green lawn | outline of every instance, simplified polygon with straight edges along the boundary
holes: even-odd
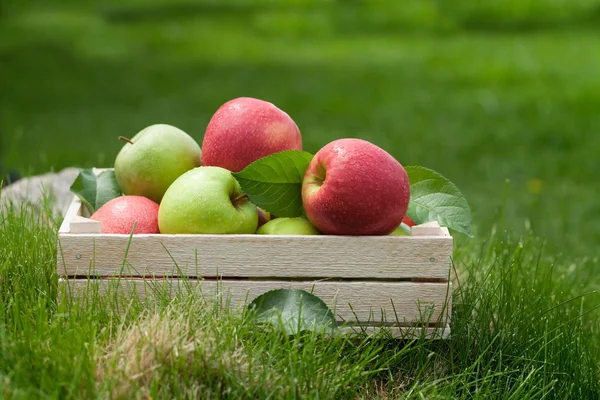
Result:
[[[446,175],[464,191],[473,207],[477,224],[484,233],[491,225],[502,199],[506,179],[511,179],[507,215],[511,228],[520,232],[526,220],[554,246],[570,255],[597,257],[596,243],[600,240],[600,213],[595,196],[598,191],[596,155],[600,153],[600,77],[599,31],[588,29],[550,29],[531,32],[515,30],[491,31],[476,28],[438,32],[388,32],[352,30],[345,19],[329,28],[317,13],[305,11],[309,22],[294,20],[292,11],[235,12],[221,9],[176,14],[147,7],[139,9],[106,5],[100,9],[77,7],[30,8],[7,15],[0,38],[3,93],[0,123],[2,157],[7,165],[32,173],[72,166],[111,166],[121,145],[116,136],[131,136],[149,124],[164,122],[179,126],[200,141],[211,114],[224,102],[236,96],[254,96],[272,101],[293,116],[303,133],[306,150],[314,152],[331,140],[342,137],[363,137],[385,148],[402,163],[429,166]]]
[[[282,396],[371,397],[379,390],[393,398],[405,396],[487,398],[598,398],[600,315],[594,308],[600,303],[598,174],[600,149],[600,2],[593,0],[491,1],[486,7],[464,0],[451,7],[435,1],[410,1],[401,7],[392,2],[337,4],[304,0],[274,5],[268,2],[192,3],[137,0],[124,5],[112,0],[95,7],[91,2],[13,2],[0,10],[0,162],[27,174],[73,166],[111,166],[121,145],[118,135],[131,136],[147,125],[161,122],[176,125],[201,142],[209,118],[222,103],[238,95],[268,99],[289,113],[301,128],[306,151],[316,152],[324,144],[339,137],[361,137],[382,146],[405,165],[424,165],[440,172],[457,184],[472,205],[476,239],[456,238],[456,266],[466,279],[454,295],[455,325],[452,343],[392,345],[381,341],[376,361],[369,358],[377,347],[369,347],[362,353],[335,341],[321,351],[319,338],[307,338],[305,352],[295,350],[299,339],[277,338],[285,343],[273,350],[236,316],[216,323],[205,310],[182,326],[190,332],[241,329],[239,341],[216,344],[214,349],[243,353],[244,363],[264,369],[255,382],[219,366],[206,389],[197,387],[207,376],[192,371],[178,387],[179,366],[158,370],[136,383],[155,396],[225,391],[221,397],[265,397],[269,381],[282,383],[289,391]],[[0,219],[0,397],[103,397],[112,384],[95,373],[98,361],[116,339],[118,327],[138,323],[137,311],[121,320],[110,319],[110,305],[76,311],[55,305],[55,232],[25,212]],[[162,313],[177,325],[192,306],[183,300]],[[319,375],[319,371],[338,371],[339,381]],[[161,379],[170,382],[163,390],[157,386]],[[306,370],[285,369],[302,364]],[[185,357],[168,363],[187,363]],[[341,361],[332,366],[333,354]]]

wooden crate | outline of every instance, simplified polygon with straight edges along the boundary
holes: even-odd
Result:
[[[85,297],[91,283],[100,295],[116,283],[129,296],[135,293],[143,299],[153,294],[150,283],[167,284],[174,294],[179,290],[199,290],[203,296],[227,296],[232,307],[242,306],[267,290],[282,288],[300,288],[315,293],[334,311],[343,332],[362,330],[372,331],[384,326],[396,337],[424,334],[428,337],[448,337],[452,287],[449,279],[453,240],[446,228],[430,223],[413,227],[413,236],[282,236],[260,235],[159,235],[140,234],[136,235],[102,234],[100,223],[87,218],[87,211],[78,198],[74,197],[59,231],[58,261],[57,266],[61,287],[68,290],[73,299]]]

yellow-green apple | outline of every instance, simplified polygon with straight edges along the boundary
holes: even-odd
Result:
[[[167,189],[179,176],[191,169],[200,166],[201,158],[201,149],[197,142],[185,132],[173,126],[164,124],[156,124],[143,129],[131,139],[119,137],[127,142],[117,155],[114,166],[116,181],[125,195],[138,195],[147,197],[159,203]]]
[[[317,235],[321,233],[306,219],[301,217],[289,218],[282,217],[271,220],[257,230],[256,234],[281,235]]]
[[[304,175],[302,186],[302,199],[306,214],[311,223],[323,233],[342,235],[387,235],[400,225],[407,210],[410,194],[409,179],[403,166],[391,155],[376,145],[362,139],[346,138],[331,142],[318,151],[311,161]]]
[[[296,124],[288,114],[269,102],[253,98],[243,97],[228,101],[219,108],[211,119],[206,129],[202,145],[202,166],[218,166],[237,173],[254,161],[274,153],[286,150],[302,150],[302,141],[300,132]]]
[[[218,167],[201,166],[188,171],[175,180],[166,192],[161,202],[158,217],[159,228],[162,234],[233,234],[255,233],[258,221],[257,207],[248,200],[247,196],[242,191],[238,182],[228,170]]]
[[[151,234],[155,234],[159,233],[158,218],[159,205],[155,202],[143,196],[129,195],[117,197],[107,202],[92,214],[91,219],[101,222],[102,233],[125,234],[130,234],[135,223],[134,235],[144,233]]]
[[[392,231],[389,235],[396,236],[411,236],[412,232],[410,226],[402,222],[397,228]]]

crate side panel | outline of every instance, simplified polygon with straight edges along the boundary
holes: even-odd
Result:
[[[424,337],[426,339],[448,339],[451,333],[450,326],[448,325],[442,327],[412,327],[392,326],[383,328],[376,326],[346,327],[340,327],[338,330],[338,334],[357,334],[377,335],[385,337],[390,336],[397,339],[412,339]],[[380,331],[384,328],[384,332]]]
[[[451,283],[376,282],[309,282],[233,280],[223,281],[203,281],[172,279],[157,279],[153,280],[108,278],[110,279],[74,279],[62,280],[68,283],[76,299],[84,299],[96,294],[103,296],[107,294],[129,297],[135,295],[142,299],[149,298],[157,293],[167,294],[172,297],[179,293],[188,294],[190,289],[201,292],[206,298],[218,298],[235,308],[243,306],[267,291],[284,288],[302,289],[313,293],[322,299],[335,313],[339,322],[346,322],[366,324],[379,324],[383,322],[402,325],[421,322],[446,324],[446,316],[451,314],[450,303]]]
[[[81,235],[61,234],[59,238],[65,262],[59,261],[59,274],[69,276],[86,275],[110,276],[119,274],[139,276],[147,275],[205,277],[219,276],[226,277],[337,278],[369,278],[378,279],[423,278],[448,279],[453,244],[451,237],[398,237],[390,236],[364,237],[319,236],[220,235],[134,235],[128,250],[129,237],[125,235]],[[127,249],[127,262],[123,263]]]

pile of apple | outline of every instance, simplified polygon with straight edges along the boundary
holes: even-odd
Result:
[[[210,120],[203,138],[202,147],[188,134],[173,126],[161,124],[149,126],[130,139],[122,138],[126,143],[117,155],[114,165],[115,178],[124,195],[111,200],[98,209],[90,218],[101,222],[103,233],[130,234],[135,225],[134,233],[191,234],[310,234],[367,235],[410,234],[411,221],[406,215],[410,194],[409,178],[402,165],[383,149],[365,140],[348,138],[336,140],[322,147],[312,159],[302,180],[302,199],[305,217],[278,218],[252,204],[233,175],[258,159],[286,150],[302,150],[301,134],[296,124],[289,115],[271,103],[253,98],[236,98],[222,105]]]

